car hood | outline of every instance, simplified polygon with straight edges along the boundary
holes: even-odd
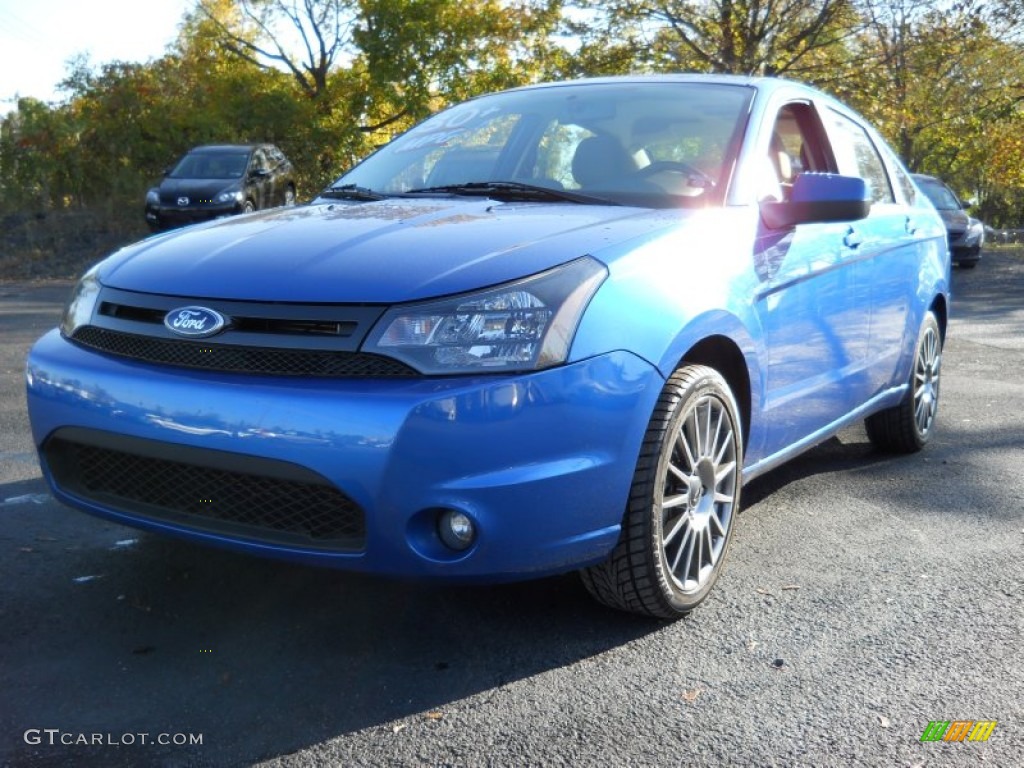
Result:
[[[660,231],[693,213],[606,206],[525,203],[513,204],[484,199],[417,198],[353,204],[317,204],[228,219],[156,236],[119,251],[102,264],[98,275],[103,284],[120,289],[179,296],[264,301],[394,303],[463,292],[533,274],[582,256]]]
[[[198,202],[202,200],[211,200],[218,194],[226,189],[239,186],[239,180],[225,179],[182,179],[164,178],[157,189],[162,201],[173,204],[177,203],[177,198],[183,196],[189,197],[192,202]]]
[[[953,232],[962,232],[967,229],[969,221],[968,215],[962,209],[939,209],[938,211],[947,230]]]

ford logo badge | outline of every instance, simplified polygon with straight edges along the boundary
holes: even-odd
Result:
[[[199,306],[190,306],[173,309],[164,316],[164,326],[173,333],[184,337],[200,338],[212,336],[225,328],[226,324],[226,318],[214,310]]]

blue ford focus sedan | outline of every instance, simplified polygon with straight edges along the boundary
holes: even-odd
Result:
[[[27,364],[28,407],[43,470],[58,500],[88,513],[160,533],[287,560],[404,577],[482,582],[529,578],[578,569],[593,596],[612,607],[668,619],[684,615],[706,598],[725,562],[744,484],[860,419],[879,449],[913,453],[934,431],[949,300],[950,261],[943,223],[891,150],[856,114],[820,92],[780,79],[682,75],[596,79],[529,87],[477,98],[427,119],[356,166],[308,205],[221,220],[150,238],[107,257],[81,278],[60,325],[35,344]]]

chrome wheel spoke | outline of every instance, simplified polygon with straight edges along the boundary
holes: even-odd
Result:
[[[937,333],[929,328],[920,344],[915,362],[913,401],[914,421],[919,433],[924,434],[930,430],[937,410],[941,362],[941,344]]]
[[[685,425],[680,429],[677,436],[677,443],[682,450],[688,464],[692,469],[696,464],[696,460],[689,444],[689,441],[686,434]]]
[[[686,562],[682,573],[684,573],[689,570],[693,550],[694,540],[692,527],[689,527],[681,542],[678,550],[670,568],[673,574],[679,573],[679,564],[684,552],[687,553]]]
[[[722,555],[732,521],[734,505],[738,496],[739,468],[735,427],[729,410],[718,397],[711,395],[699,399],[681,419],[664,470],[664,489],[661,501],[662,519],[662,552],[672,580],[684,593],[692,593],[704,588],[713,575]]]
[[[692,476],[678,467],[673,462],[669,461],[668,468],[669,472],[684,484],[688,484]]]
[[[699,408],[694,408],[693,412],[689,415],[692,422],[692,429],[694,438],[695,450],[694,457],[699,460],[703,455],[703,446],[699,415]]]
[[[665,498],[662,503],[662,509],[671,509],[686,505],[688,501],[688,494],[684,493]]]
[[[715,504],[732,504],[735,498],[734,495],[727,494],[715,491],[714,500]]]
[[[716,467],[715,484],[716,489],[720,486],[725,479],[732,475],[735,469],[736,465],[735,461],[730,461],[723,465]]]
[[[724,536],[726,532],[726,528],[722,523],[717,513],[713,511],[710,516],[709,521],[711,526],[715,528],[719,536]]]
[[[733,432],[730,428],[722,441],[721,447],[714,459],[715,464],[721,464],[727,452],[732,444],[733,436]]]
[[[713,542],[711,528],[709,527],[705,532],[706,545],[705,549],[706,553],[706,561],[709,569],[713,569],[718,559],[718,552]]]
[[[702,532],[695,536],[694,556],[691,560],[691,569],[685,574],[699,585],[700,581],[700,577],[701,565],[703,561],[704,536]]]
[[[688,516],[684,512],[673,525],[670,531],[664,537],[664,545],[667,547],[679,532],[686,524],[688,520]]]
[[[712,415],[712,408],[710,398],[706,403],[704,421],[705,438],[703,442],[702,450],[700,454],[702,458],[711,455],[713,449],[713,445],[711,431],[713,418]]]

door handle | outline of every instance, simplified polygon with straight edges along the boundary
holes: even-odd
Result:
[[[843,240],[844,245],[851,249],[856,248],[862,244],[863,240],[861,235],[855,228],[850,227],[844,237]]]

